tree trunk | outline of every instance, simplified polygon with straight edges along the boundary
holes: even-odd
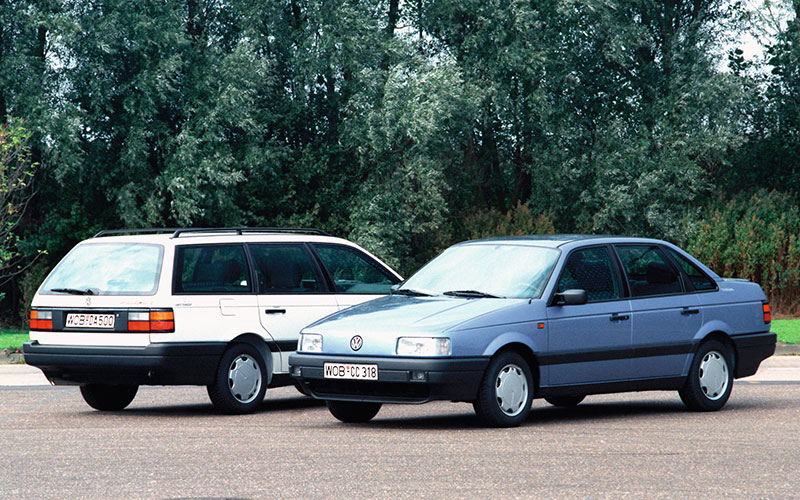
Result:
[[[34,51],[34,55],[39,66],[39,88],[44,95],[45,80],[46,76],[46,55],[47,27],[40,23],[37,28],[37,44]],[[35,134],[31,143],[31,163],[41,165],[42,163],[42,151],[40,147],[40,138],[39,134]],[[40,119],[43,117],[36,117]]]
[[[300,7],[297,2],[297,0],[291,0],[291,7],[292,13],[294,20],[294,28],[298,30],[301,28],[302,22],[302,16]]]
[[[197,43],[199,36],[199,32],[197,20],[198,13],[198,9],[197,0],[187,0],[187,32],[193,44]]]
[[[396,28],[399,15],[399,0],[390,0],[388,18],[386,32],[389,37],[392,37]]]

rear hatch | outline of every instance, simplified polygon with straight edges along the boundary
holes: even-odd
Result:
[[[171,309],[157,306],[156,298],[162,281],[168,284],[170,277],[161,275],[166,252],[163,245],[125,241],[91,240],[78,245],[59,263],[42,284],[33,301],[31,312],[31,339],[41,344],[115,346],[140,346],[149,344],[149,334],[174,331],[174,317]]]

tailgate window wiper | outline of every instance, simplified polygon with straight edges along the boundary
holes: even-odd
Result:
[[[95,292],[89,288],[85,289],[67,288],[54,288],[49,290],[51,292],[64,293],[76,295],[95,295]]]

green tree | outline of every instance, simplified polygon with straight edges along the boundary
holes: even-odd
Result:
[[[385,258],[404,272],[411,272],[433,256],[449,241],[450,233],[448,197],[452,188],[447,175],[463,167],[460,158],[452,153],[464,149],[471,129],[473,101],[457,67],[452,64],[431,64],[420,58],[412,58],[410,64],[398,64],[390,69],[383,85],[375,96],[367,93],[354,97],[352,107],[355,111],[347,120],[349,139],[356,144],[362,169],[367,175],[360,184],[351,214],[352,231],[350,237]]]
[[[9,118],[7,123],[0,126],[0,287],[24,270],[25,257],[18,248],[19,239],[18,234],[20,222],[34,193],[30,185],[37,165],[31,162],[28,142],[32,134],[19,122]],[[0,293],[0,300],[4,294]]]

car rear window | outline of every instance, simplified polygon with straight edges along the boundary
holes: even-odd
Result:
[[[152,295],[156,293],[161,270],[164,250],[162,245],[125,243],[94,243],[77,245],[56,267],[42,285],[40,293],[47,294],[123,295]]]

